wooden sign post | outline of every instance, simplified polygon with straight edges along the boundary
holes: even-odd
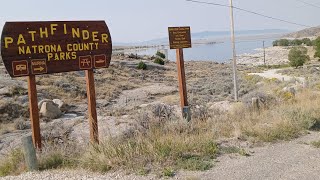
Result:
[[[32,128],[32,135],[34,146],[39,149],[41,148],[41,138],[39,120],[39,114],[35,76],[37,75],[86,70],[87,93],[88,97],[90,132],[91,142],[95,143],[99,142],[94,80],[94,74],[93,69],[108,68],[111,60],[112,46],[111,35],[105,21],[55,21],[47,22],[6,22],[2,32],[1,41],[1,53],[4,64],[11,77],[19,77],[28,76],[28,85],[30,116]]]
[[[32,137],[34,146],[38,149],[41,149],[41,138],[40,129],[38,104],[37,95],[36,84],[35,75],[30,75],[28,78],[28,87],[29,105],[30,117],[31,121],[32,133]]]
[[[169,33],[170,49],[176,49],[177,63],[179,85],[179,87],[181,106],[183,118],[187,120],[187,121],[191,121],[191,114],[190,109],[187,98],[186,78],[185,75],[184,61],[183,48],[190,48],[192,47],[191,40],[191,36],[190,27],[168,27]]]
[[[96,105],[95,87],[94,82],[94,74],[93,70],[87,70],[85,71],[86,75],[87,89],[88,105],[89,117],[90,135],[91,142],[98,143],[99,143],[98,126],[97,118]]]

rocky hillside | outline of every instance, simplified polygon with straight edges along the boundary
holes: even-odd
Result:
[[[318,27],[315,27],[304,29],[303,30],[292,33],[285,35],[286,38],[300,38],[307,37],[320,36],[320,26],[316,26]]]

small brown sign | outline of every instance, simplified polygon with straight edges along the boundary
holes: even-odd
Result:
[[[170,49],[177,49],[190,48],[192,47],[191,38],[191,34],[190,27],[170,27],[168,28],[169,32],[169,37],[170,45]]]
[[[4,64],[11,77],[16,77],[43,74],[47,74],[73,71],[88,70],[98,68],[107,68],[110,63],[112,51],[112,43],[110,33],[105,21],[61,21],[43,22],[6,22],[3,29],[1,39],[1,53]]]
[[[85,70],[91,69],[92,67],[92,57],[90,56],[80,56],[79,59],[79,68]]]
[[[35,75],[42,74],[46,74],[47,72],[47,68],[46,61],[45,59],[41,59],[39,60],[31,60],[31,66],[32,74]]]
[[[107,62],[106,57],[103,53],[102,55],[95,55],[94,58],[94,64],[95,68],[103,68],[107,67]]]
[[[29,74],[28,62],[26,60],[23,60],[19,61],[12,61],[12,71],[14,76],[28,76]]]

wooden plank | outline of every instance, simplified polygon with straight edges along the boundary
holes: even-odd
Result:
[[[92,143],[99,143],[98,123],[97,120],[96,101],[95,91],[94,74],[93,70],[87,70],[85,71],[86,75],[87,89],[88,105],[89,119],[90,135],[90,139]]]
[[[178,75],[179,83],[179,90],[180,94],[181,108],[188,106],[187,95],[186,80],[185,75],[184,60],[183,49],[178,49],[176,50],[177,62]]]
[[[41,149],[41,137],[40,130],[39,115],[38,104],[37,95],[36,84],[36,80],[34,75],[32,75],[28,77],[28,91],[29,101],[30,117],[32,129],[32,137],[35,148],[40,149]]]

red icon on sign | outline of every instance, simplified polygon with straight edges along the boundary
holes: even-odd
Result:
[[[28,62],[25,60],[21,60],[23,61],[13,61],[12,64],[13,75],[16,76],[24,76],[29,75]]]
[[[79,65],[80,69],[92,69],[92,57],[90,56],[80,56],[79,59]]]
[[[97,68],[103,68],[107,67],[106,56],[107,55],[103,54],[101,55],[95,55],[94,58],[94,67]]]

